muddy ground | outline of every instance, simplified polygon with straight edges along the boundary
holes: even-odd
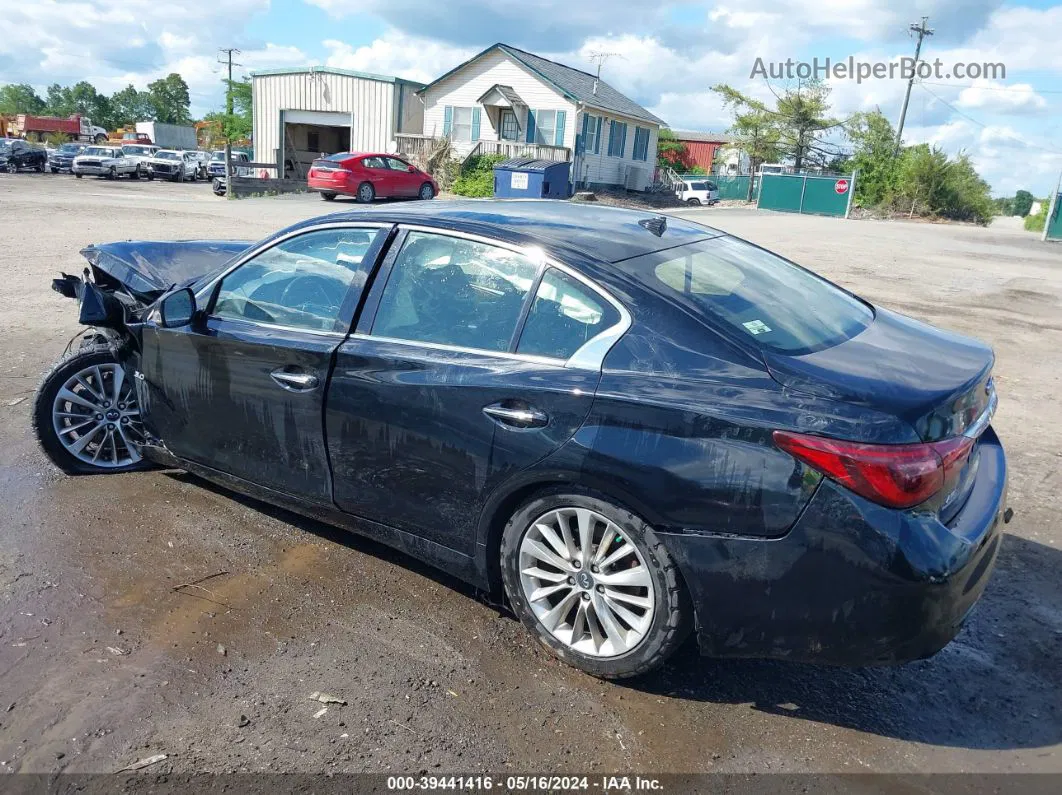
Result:
[[[994,344],[1001,403],[996,426],[1011,455],[1011,504],[1016,510],[994,578],[978,610],[956,641],[933,659],[893,669],[845,670],[770,662],[712,662],[688,647],[660,673],[634,683],[612,684],[591,679],[548,658],[511,617],[465,586],[381,546],[227,493],[178,472],[75,478],[62,476],[42,458],[29,429],[35,385],[77,330],[74,305],[48,289],[53,274],[81,268],[77,250],[89,242],[128,238],[259,237],[295,220],[338,208],[308,196],[230,202],[213,197],[206,185],[111,182],[27,173],[0,179],[0,771],[112,771],[156,753],[169,757],[152,769],[161,771],[656,772],[1062,771],[1062,403],[1062,252],[1009,225],[982,228],[850,221],[717,209],[687,213],[787,254],[881,304]],[[349,702],[326,707],[307,698],[319,690]]]

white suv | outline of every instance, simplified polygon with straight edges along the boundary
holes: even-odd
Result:
[[[681,182],[676,192],[677,198],[692,206],[707,205],[713,205],[719,201],[719,186],[707,179],[703,180],[689,180]]]
[[[195,181],[199,175],[200,165],[195,152],[174,150],[159,150],[152,157],[150,163],[154,177],[173,181],[182,182],[186,180]]]

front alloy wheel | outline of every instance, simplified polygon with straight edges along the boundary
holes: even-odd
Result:
[[[525,504],[515,513],[503,531],[500,553],[502,578],[509,601],[518,617],[558,658],[597,677],[622,678],[646,673],[663,663],[686,637],[692,615],[688,597],[673,560],[651,528],[635,515],[591,494],[557,490]]]
[[[79,351],[61,360],[45,378],[38,391],[34,411],[34,426],[45,453],[61,469],[69,474],[83,474],[132,470],[143,467],[141,447],[144,441],[144,432],[134,384],[108,346],[98,345]]]

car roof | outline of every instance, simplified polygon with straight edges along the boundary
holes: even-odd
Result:
[[[281,234],[324,223],[365,222],[424,224],[447,230],[478,234],[525,245],[538,245],[554,251],[571,250],[599,260],[613,262],[723,234],[719,230],[674,217],[666,217],[653,210],[637,210],[555,200],[438,200],[410,204],[342,212],[307,220],[286,229]]]

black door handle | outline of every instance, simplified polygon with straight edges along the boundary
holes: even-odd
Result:
[[[533,407],[518,408],[499,403],[484,407],[483,412],[490,418],[503,425],[518,428],[537,428],[544,427],[550,422],[547,414]]]

